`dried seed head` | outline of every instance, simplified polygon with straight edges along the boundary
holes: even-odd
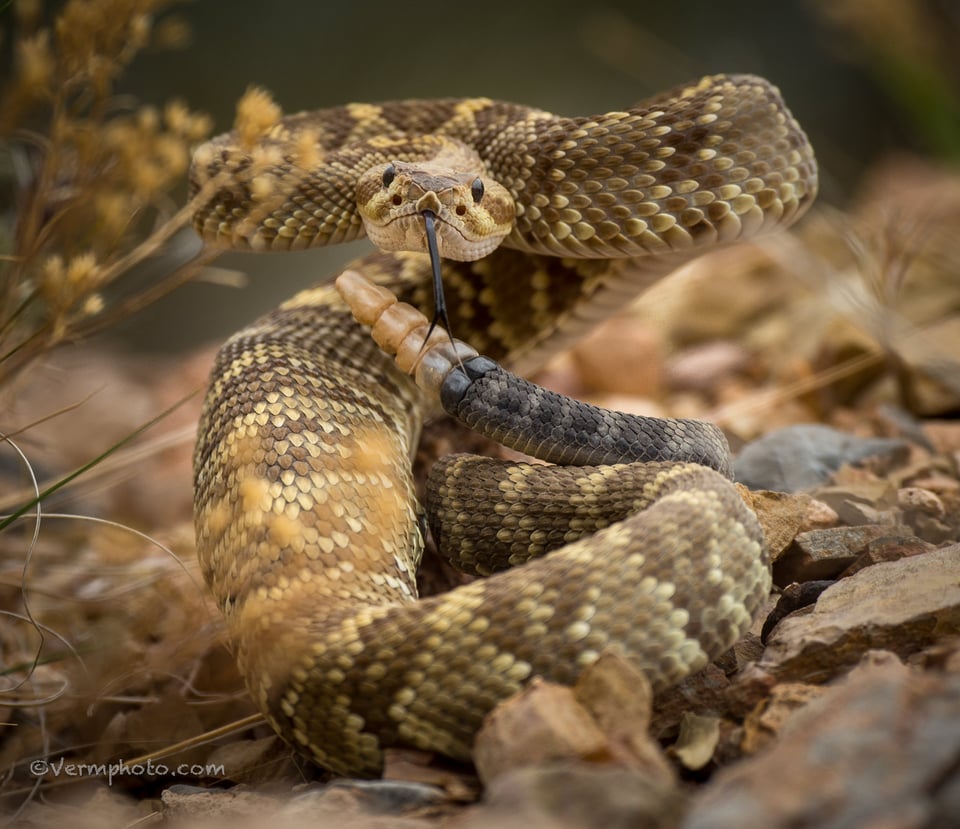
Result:
[[[317,131],[307,129],[298,134],[293,153],[294,160],[298,166],[304,169],[310,169],[314,167],[322,160],[324,153],[319,143],[319,135]]]
[[[52,90],[54,73],[56,64],[50,49],[49,31],[44,30],[31,37],[19,40],[17,53],[19,81],[23,91],[31,98],[42,98]]]
[[[248,149],[252,149],[260,137],[280,120],[282,113],[281,109],[274,101],[270,93],[260,87],[250,86],[238,102],[235,123],[235,128],[239,134],[241,145]]]

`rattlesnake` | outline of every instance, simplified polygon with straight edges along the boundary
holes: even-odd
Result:
[[[636,661],[659,690],[704,665],[740,637],[770,587],[760,528],[727,479],[688,460],[703,460],[726,469],[726,445],[695,458],[659,431],[651,447],[630,447],[631,458],[666,461],[581,467],[480,466],[455,457],[430,478],[435,498],[434,533],[479,573],[499,568],[485,549],[501,544],[512,561],[547,552],[534,562],[419,601],[414,578],[424,542],[409,464],[429,397],[377,347],[331,286],[306,290],[230,339],[219,354],[201,422],[195,460],[197,542],[203,573],[225,615],[242,671],[255,702],[280,734],[322,766],[344,774],[376,775],[386,745],[412,745],[466,760],[483,715],[535,675],[568,683],[604,649],[617,649]],[[787,225],[806,209],[816,192],[816,164],[806,138],[769,82],[750,76],[715,76],[659,96],[628,111],[587,118],[563,118],[520,106],[477,99],[365,104],[284,117],[252,144],[234,132],[198,149],[191,173],[195,192],[216,192],[196,212],[195,227],[209,244],[277,251],[362,237],[365,221],[356,201],[389,210],[426,197],[449,257],[463,235],[503,242],[476,263],[443,263],[452,332],[510,368],[525,372],[675,266],[710,247]],[[423,380],[429,395],[442,389],[453,408],[474,391],[464,416],[482,426],[512,408],[528,429],[547,393],[516,384],[496,366],[452,362],[449,376]],[[430,264],[422,253],[374,253],[350,266],[419,307],[430,309]],[[454,147],[473,157],[477,169],[436,170],[429,159]],[[547,408],[563,421],[546,429],[564,436],[579,410],[549,397]],[[453,232],[460,206],[486,210],[473,231]],[[419,171],[446,184],[414,193],[399,178]],[[573,452],[576,462],[610,464],[614,456]],[[715,442],[715,430],[691,426],[694,444]],[[402,244],[420,245],[416,209]],[[410,368],[418,347],[405,342],[400,359]],[[347,293],[362,310],[365,293],[356,287]],[[515,427],[492,426],[501,439]]]

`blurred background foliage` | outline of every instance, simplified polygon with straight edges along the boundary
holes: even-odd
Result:
[[[821,201],[842,207],[854,196],[863,175],[881,159],[896,153],[913,153],[955,164],[960,158],[960,5],[953,0],[734,0],[679,3],[620,0],[561,0],[549,4],[491,0],[482,3],[334,2],[265,2],[199,0],[186,3],[143,3],[147,15],[157,11],[152,38],[115,81],[113,106],[132,107],[134,99],[162,113],[172,98],[185,102],[190,111],[210,114],[214,133],[230,129],[236,101],[251,83],[267,87],[287,112],[361,101],[414,97],[482,95],[528,103],[564,114],[587,114],[623,108],[647,95],[707,73],[752,71],[774,80],[814,143],[822,168]],[[249,275],[248,289],[241,293],[203,282],[189,284],[119,327],[129,341],[143,347],[168,350],[221,339],[248,319],[368,249],[362,242],[332,250],[273,256],[229,254],[217,266]],[[13,71],[18,30],[27,8],[42,22],[52,21],[63,4],[16,0],[0,3],[2,73]],[[87,5],[106,27],[111,3],[91,0]]]

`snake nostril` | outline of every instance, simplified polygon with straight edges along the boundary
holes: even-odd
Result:
[[[392,204],[396,206],[400,206],[402,202],[403,201],[401,196],[397,194],[392,197]]]
[[[461,204],[457,206],[455,211],[457,216],[463,216],[467,212],[465,205]]]

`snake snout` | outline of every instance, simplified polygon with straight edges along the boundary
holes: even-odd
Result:
[[[436,192],[432,191],[427,191],[415,203],[416,212],[422,215],[424,212],[429,211],[436,215],[440,213],[443,207],[440,199]]]

